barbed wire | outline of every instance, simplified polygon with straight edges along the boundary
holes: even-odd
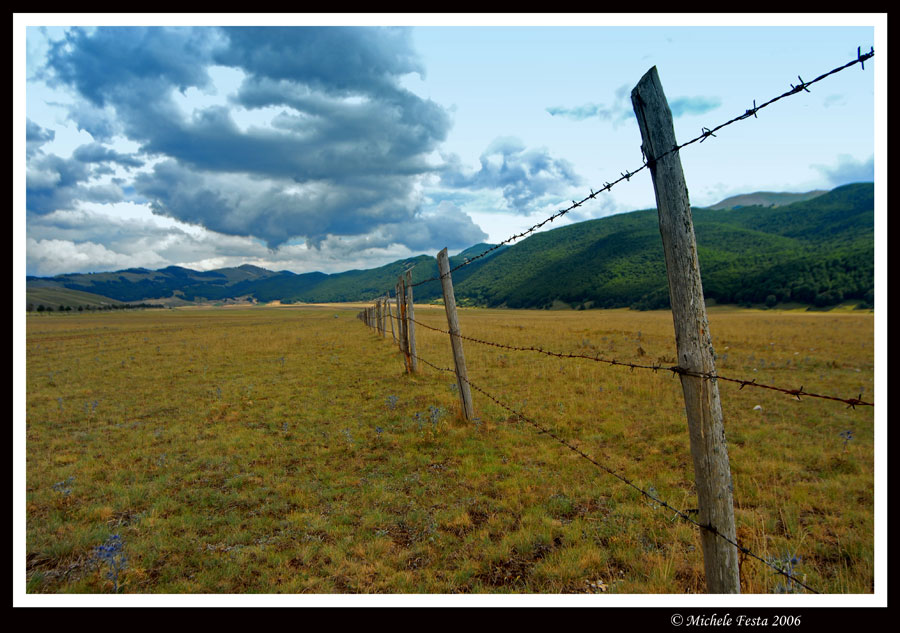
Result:
[[[616,472],[576,446],[517,410],[503,402],[465,377],[460,377],[471,387],[519,419],[529,424],[538,430],[539,434],[548,436],[580,457],[634,489],[662,508],[672,511],[676,516],[697,527],[713,534],[735,547],[744,555],[759,561],[812,593],[820,593],[781,568],[768,561],[717,530],[714,526],[701,524],[690,516],[691,510],[683,511],[645,490],[626,477]],[[440,367],[417,355],[412,354],[418,360],[438,371],[456,374],[455,369]]]
[[[754,380],[749,380],[726,377],[717,373],[692,371],[676,365],[672,366],[639,364],[613,359],[607,359],[596,355],[556,352],[533,346],[528,347],[516,346],[493,342],[466,336],[458,333],[454,334],[461,339],[510,351],[534,352],[553,357],[562,358],[582,359],[612,365],[628,367],[632,370],[637,369],[651,370],[655,373],[661,370],[671,372],[675,374],[691,376],[708,380],[718,380],[740,384],[740,389],[749,386],[772,390],[787,394],[801,400],[801,396],[842,402],[855,409],[856,406],[873,406],[875,404],[861,400],[862,394],[857,398],[843,398],[804,391],[803,385],[798,389],[789,389],[758,383]],[[427,329],[451,336],[451,331],[434,327],[413,319],[414,323]]]
[[[752,117],[757,118],[758,111],[782,99],[803,92],[809,92],[808,87],[832,75],[858,64],[864,69],[864,62],[874,56],[874,48],[870,46],[870,52],[862,54],[859,46],[856,58],[845,64],[820,75],[807,83],[798,75],[799,85],[790,84],[791,89],[757,106],[754,98],[752,108],[747,109],[744,113],[712,128],[701,127],[701,134],[682,144],[677,144],[671,149],[655,157],[647,157],[641,148],[644,161],[642,166],[632,171],[620,172],[620,177],[611,182],[607,182],[597,191],[590,189],[591,193],[579,201],[572,201],[572,205],[556,212],[544,220],[521,232],[506,239],[477,255],[467,258],[461,263],[449,269],[446,273],[411,284],[412,287],[439,280],[483,257],[503,246],[531,234],[545,225],[581,206],[601,193],[610,191],[612,187],[623,181],[629,181],[633,176],[662,158],[694,143],[704,141],[710,137],[716,137],[715,132],[735,123]]]

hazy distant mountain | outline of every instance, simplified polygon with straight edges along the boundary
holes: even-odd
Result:
[[[712,209],[728,209],[749,206],[777,207],[812,199],[828,192],[827,190],[814,190],[809,192],[799,193],[757,192],[732,196],[708,207]]]
[[[822,193],[792,194],[759,193],[732,197],[711,207],[692,209],[705,295],[721,303],[771,303],[788,301],[827,306],[849,298],[872,305],[874,293],[874,184],[861,182]],[[668,305],[667,283],[656,209],[647,209],[574,224],[532,235],[516,244],[499,248],[452,273],[456,300],[462,304],[519,308],[544,308],[552,306],[660,308]],[[434,255],[419,255],[372,269],[347,271],[338,274],[274,272],[250,265],[200,272],[174,266],[155,271],[138,268],[109,273],[59,275],[51,278],[28,277],[27,288],[66,288],[130,303],[165,298],[182,302],[220,301],[242,297],[260,301],[305,302],[366,301],[393,291],[398,276],[411,268],[417,302],[441,298],[440,282],[432,279],[439,275]],[[492,245],[480,243],[451,258],[451,267],[482,253]],[[744,205],[754,199],[760,204]]]

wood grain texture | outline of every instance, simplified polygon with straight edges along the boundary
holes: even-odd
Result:
[[[671,114],[656,68],[652,67],[632,91],[632,102],[639,126],[655,192],[666,265],[675,330],[678,365],[692,372],[715,373],[715,360],[704,299],[689,197],[678,151],[666,154],[677,145]],[[698,522],[736,543],[733,504],[733,488],[717,381],[681,375],[699,505]],[[701,530],[708,592],[713,593],[740,593],[738,549],[709,530]]]

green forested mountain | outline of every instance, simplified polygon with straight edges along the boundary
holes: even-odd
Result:
[[[720,303],[757,304],[791,301],[826,306],[850,299],[872,305],[874,294],[874,188],[871,182],[843,186],[823,194],[782,206],[743,206],[728,208],[693,208],[693,214],[704,291],[707,297]],[[499,248],[452,273],[456,300],[463,304],[517,308],[543,308],[563,302],[574,307],[631,307],[642,310],[668,306],[667,279],[655,208],[583,222],[532,235],[513,246]],[[434,255],[421,255],[372,269],[347,271],[339,274],[274,272],[251,266],[200,272],[172,266],[158,271],[135,269],[110,273],[61,275],[53,278],[28,278],[28,285],[61,286],[129,302],[176,295],[188,301],[248,296],[262,301],[313,302],[369,300],[393,289],[399,274],[412,267],[413,283],[438,276]],[[432,281],[415,287],[416,301],[427,301],[441,297],[440,282]],[[490,245],[481,243],[451,258],[451,267],[486,250]]]
[[[873,184],[846,185],[810,200],[776,208],[751,206],[728,210],[692,209],[705,296],[723,303],[758,303],[791,301],[830,306],[845,299],[874,300],[874,211]],[[558,300],[577,307],[610,307],[659,308],[668,306],[668,289],[656,209],[650,209],[589,221],[535,235],[494,258],[473,276],[455,286],[457,295],[473,298],[477,303],[513,307],[548,307]]]

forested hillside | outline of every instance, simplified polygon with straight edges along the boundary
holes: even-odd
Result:
[[[742,206],[730,208],[693,208],[693,216],[705,296],[720,303],[776,305],[788,301],[827,307],[851,299],[870,307],[874,300],[874,188],[871,182],[843,186],[812,198],[781,206]],[[516,308],[544,308],[566,304],[574,308],[615,307],[650,309],[668,307],[667,279],[656,210],[648,209],[587,221],[531,235],[518,243],[497,249],[452,273],[456,298],[461,304]],[[392,290],[400,274],[411,268],[414,283],[438,277],[435,256],[422,254],[373,269],[348,271],[337,274],[274,272],[251,266],[200,272],[174,266],[156,271],[132,269],[111,273],[61,275],[53,278],[28,278],[28,285],[57,286],[130,302],[177,296],[184,301],[213,301],[239,297],[289,302],[335,302],[369,300]],[[416,301],[432,301],[442,297],[438,280],[415,287]],[[490,244],[478,244],[451,258],[452,267],[487,250]]]

